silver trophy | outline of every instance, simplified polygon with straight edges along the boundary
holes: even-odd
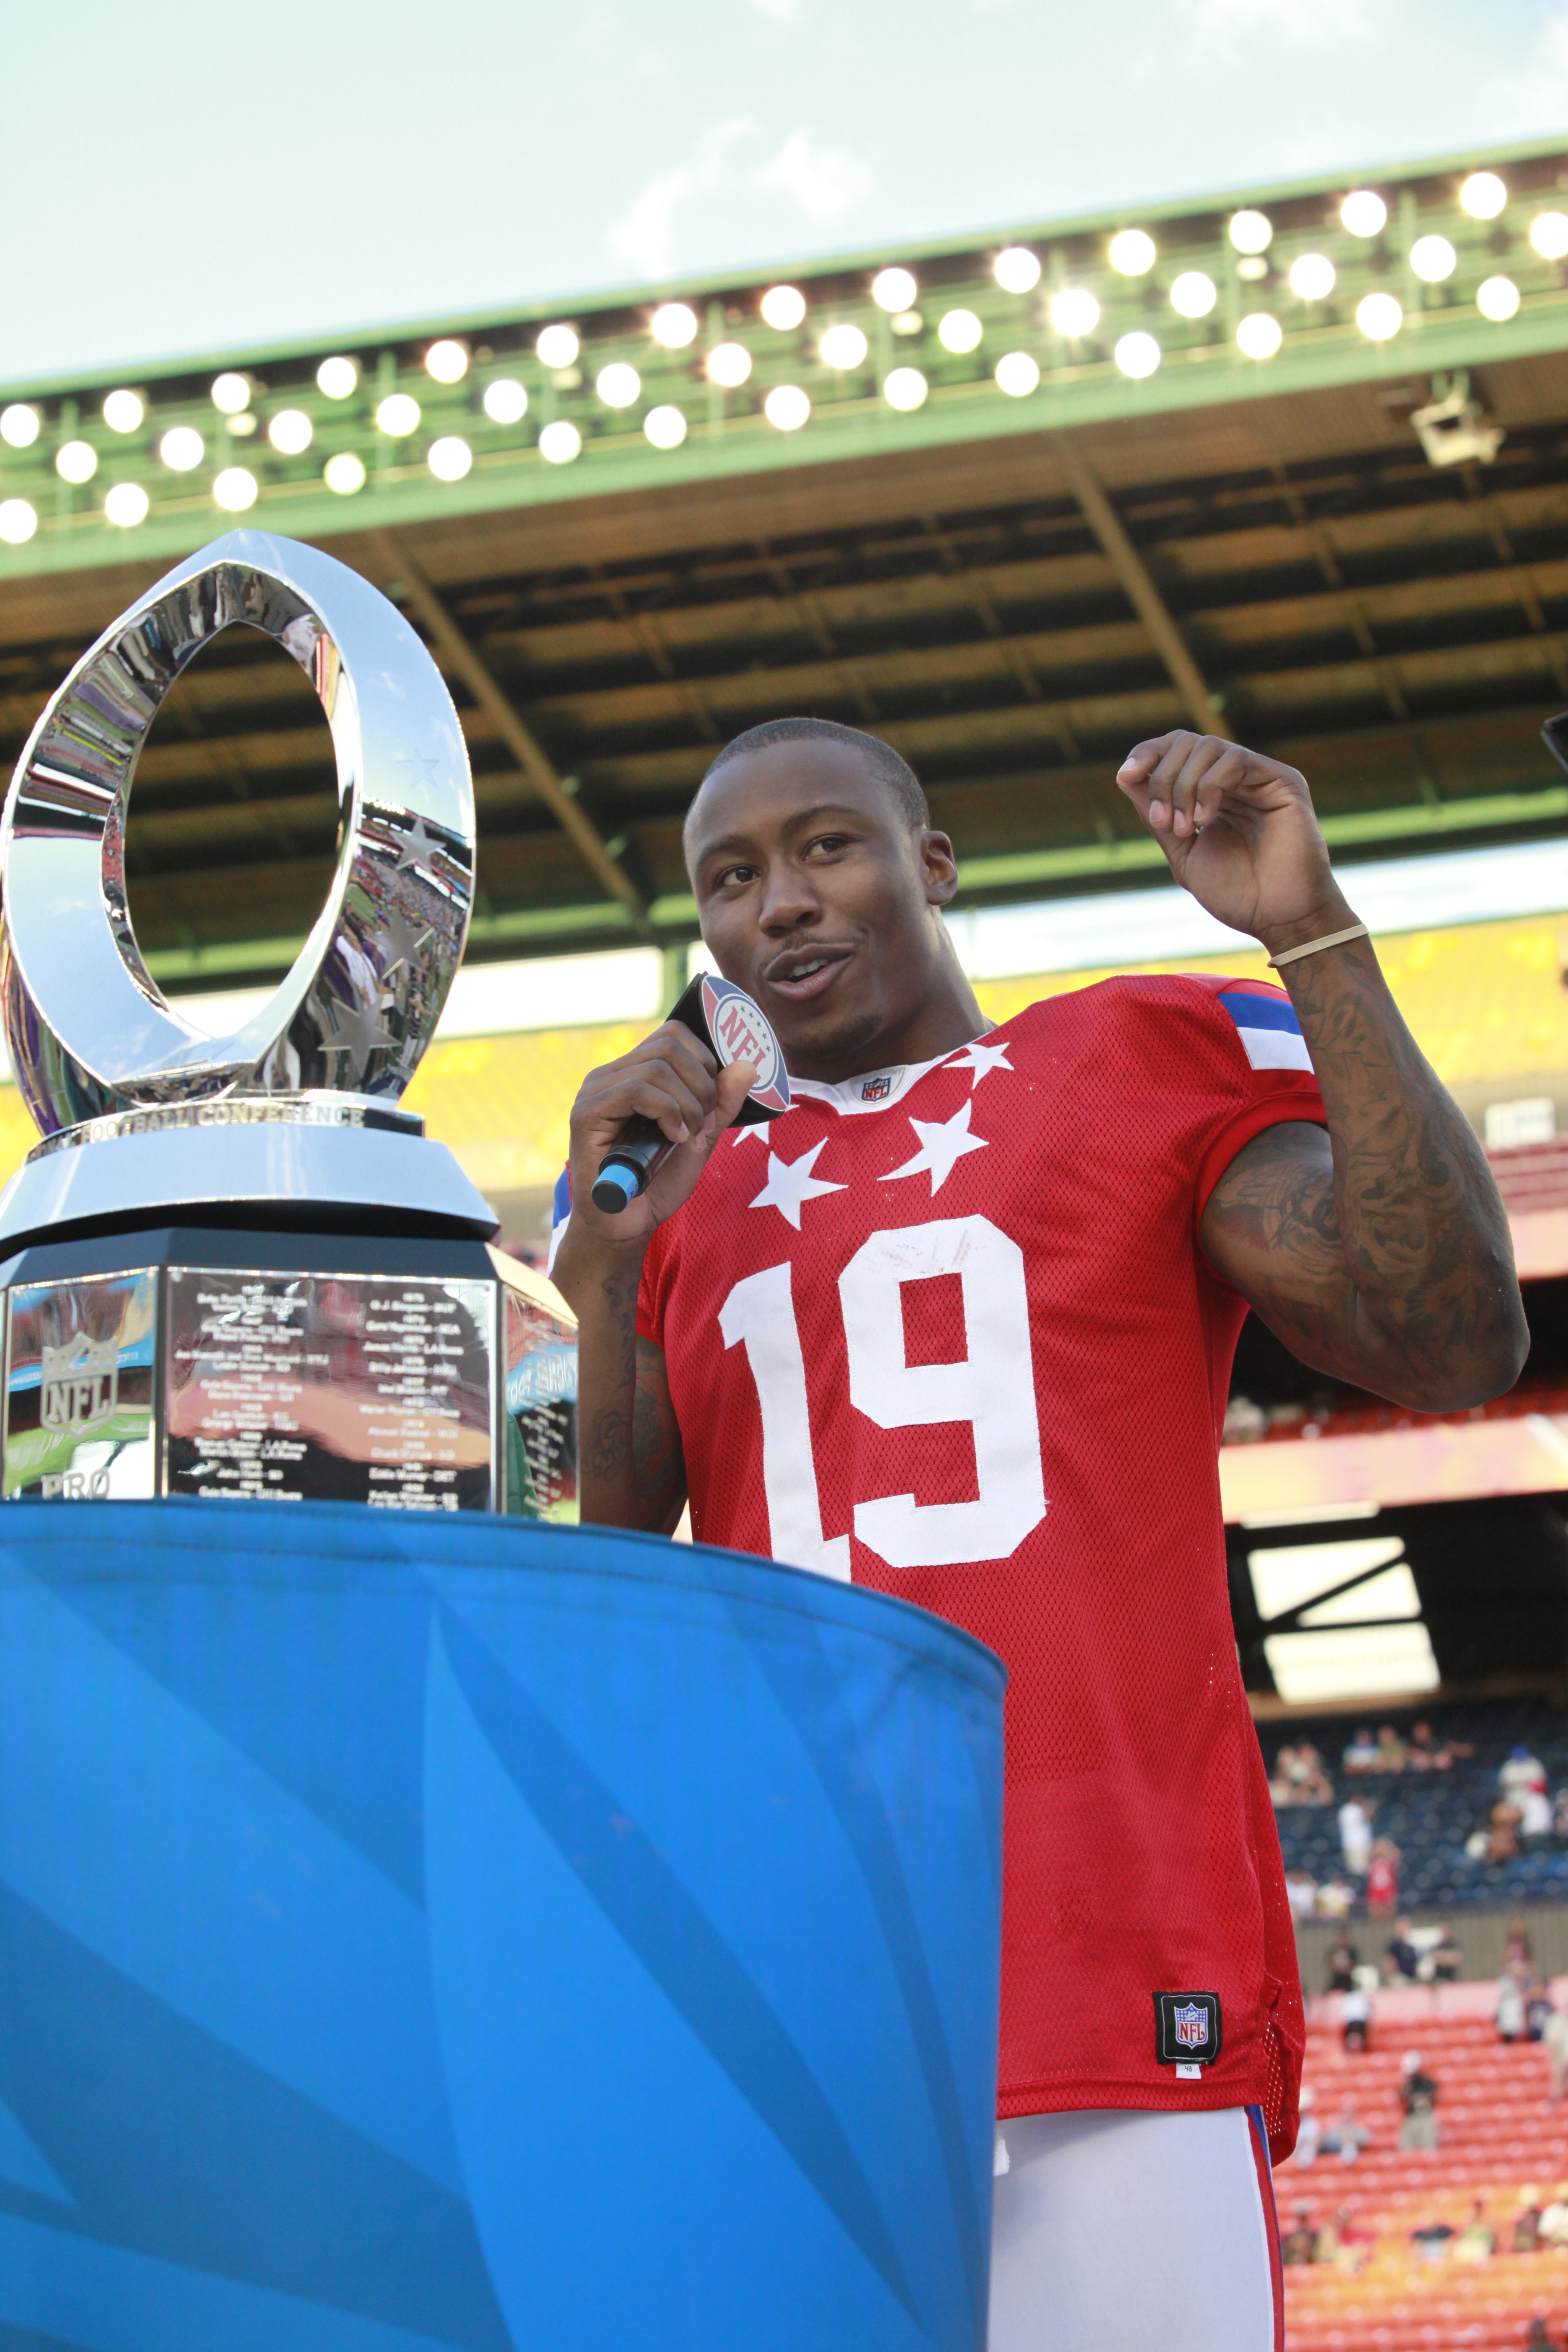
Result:
[[[52,698],[20,757],[0,821],[0,1002],[11,1065],[42,1139],[0,1195],[0,1271],[5,1347],[0,1485],[6,1498],[234,1495],[574,1515],[575,1490],[575,1329],[552,1286],[492,1246],[496,1217],[452,1158],[397,1102],[436,1027],[462,953],[474,887],[475,805],[461,725],[432,658],[396,608],[344,564],[298,542],[245,530],[227,535],[170,572],[102,635]],[[165,694],[193,657],[231,626],[255,627],[279,643],[310,677],[333,736],[341,839],[330,898],[293,967],[254,1018],[226,1038],[205,1035],[163,997],[137,947],[127,902],[122,843],[137,758]]]

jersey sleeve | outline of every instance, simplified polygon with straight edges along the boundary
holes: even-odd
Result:
[[[1261,982],[1194,976],[1189,983],[1207,999],[1199,1014],[1218,1049],[1226,1078],[1214,1087],[1212,1116],[1205,1124],[1194,1188],[1194,1217],[1200,1221],[1215,1186],[1244,1146],[1268,1126],[1291,1120],[1327,1126],[1327,1117],[1304,1037],[1291,1003],[1283,990]]]

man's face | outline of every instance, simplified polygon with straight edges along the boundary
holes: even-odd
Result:
[[[854,1075],[878,1061],[905,1058],[899,1049],[932,993],[948,952],[937,908],[952,896],[957,878],[947,836],[910,826],[894,796],[851,748],[821,739],[801,739],[739,756],[705,783],[688,822],[686,845],[704,938],[724,975],[746,990],[768,1015],[793,1073],[828,1079]]]

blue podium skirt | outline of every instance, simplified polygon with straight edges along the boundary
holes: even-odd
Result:
[[[0,1517],[0,2352],[979,2352],[984,2342],[999,1963],[1002,1669],[992,1654],[921,1611],[754,1559],[589,1529],[311,1506],[189,1502],[13,1506]]]

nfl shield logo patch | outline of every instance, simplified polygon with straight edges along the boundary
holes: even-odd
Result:
[[[1185,2066],[1213,2064],[1219,2057],[1221,2042],[1221,2013],[1218,1995],[1205,1991],[1157,1992],[1153,1997],[1156,2015],[1156,2056],[1158,2063]]]
[[[1209,2037],[1209,2024],[1206,2012],[1195,2003],[1176,2006],[1173,2011],[1175,2040],[1184,2048],[1190,2051],[1201,2048]]]

